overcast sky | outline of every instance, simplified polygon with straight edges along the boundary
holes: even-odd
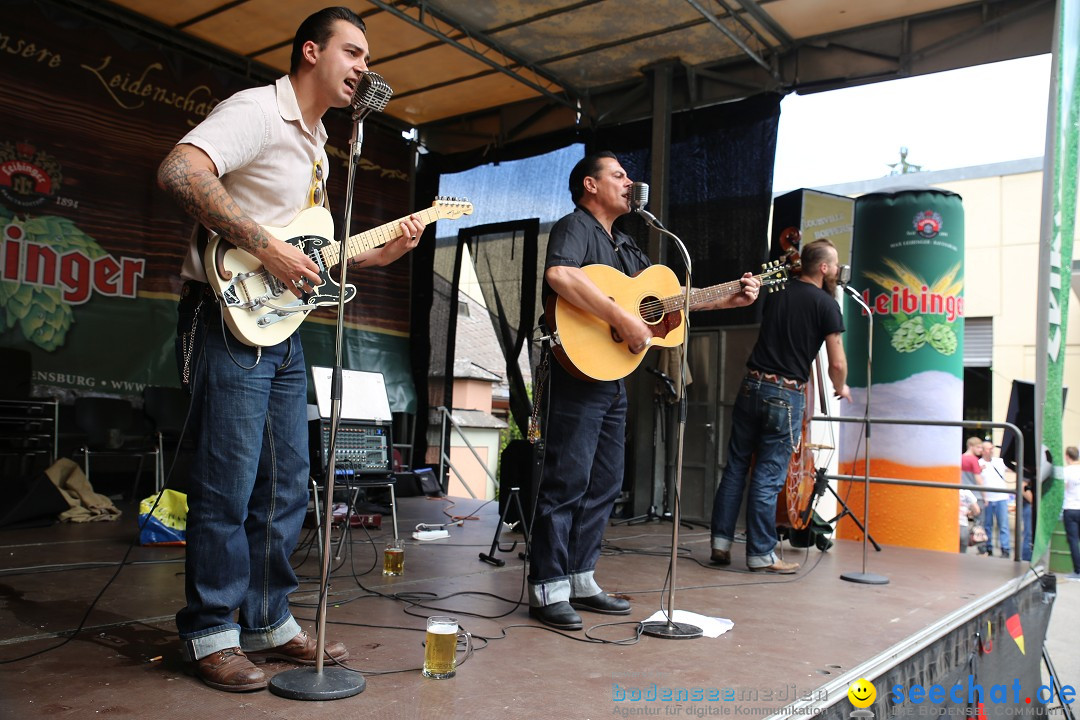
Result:
[[[773,191],[777,192],[871,179],[890,174],[889,164],[899,161],[901,146],[908,147],[907,161],[931,171],[1043,156],[1050,70],[1050,55],[1035,57],[803,96],[792,94],[782,100]]]

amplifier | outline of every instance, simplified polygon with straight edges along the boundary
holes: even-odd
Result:
[[[337,471],[347,470],[359,475],[369,474],[386,475],[392,472],[392,452],[391,427],[389,422],[383,423],[375,421],[341,420],[338,426],[335,466]],[[327,468],[330,439],[330,421],[325,419],[311,421],[313,461],[317,461],[320,474]]]

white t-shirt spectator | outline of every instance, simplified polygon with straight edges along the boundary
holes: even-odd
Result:
[[[1075,464],[1071,465],[1066,465],[1063,470],[1065,485],[1065,489],[1063,503],[1063,509],[1074,510],[1080,510],[1080,464]]]
[[[1005,478],[1007,469],[1000,457],[989,461],[980,458],[980,464],[982,468],[983,488],[988,490],[995,488],[1003,489],[1008,487]],[[982,496],[987,503],[1010,499],[1010,494],[985,491]]]

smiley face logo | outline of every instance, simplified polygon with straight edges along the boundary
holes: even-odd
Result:
[[[874,703],[876,696],[876,689],[874,685],[865,679],[860,678],[849,686],[848,693],[849,699],[853,706],[860,708],[866,708]]]

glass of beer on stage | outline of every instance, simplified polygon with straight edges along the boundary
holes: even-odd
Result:
[[[428,617],[425,647],[425,656],[422,674],[426,677],[440,679],[454,677],[456,664],[456,652],[458,625],[456,618],[441,616]]]
[[[403,575],[405,548],[404,541],[400,539],[396,538],[389,541],[386,545],[384,549],[383,576],[398,576]]]

